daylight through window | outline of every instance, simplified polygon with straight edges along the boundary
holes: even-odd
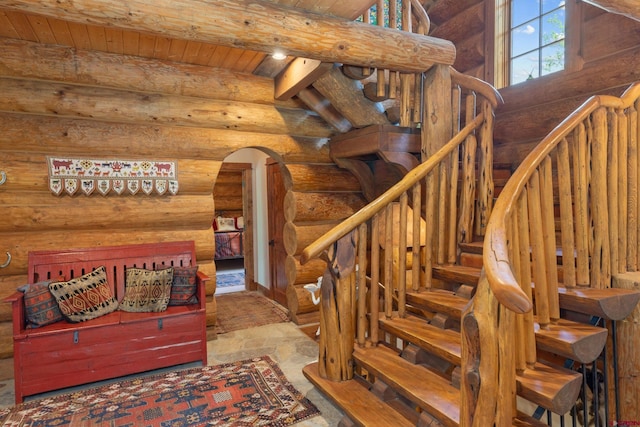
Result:
[[[515,84],[565,69],[565,0],[510,0],[510,57],[509,68],[510,84]]]

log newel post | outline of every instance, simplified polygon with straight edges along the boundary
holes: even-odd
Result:
[[[511,425],[511,402],[506,402],[512,391],[515,397],[515,378],[512,385],[510,371],[515,375],[515,366],[509,366],[509,361],[504,361],[504,349],[499,348],[506,345],[504,334],[501,330],[501,308],[503,313],[506,309],[500,306],[490,287],[483,269],[475,296],[464,312],[461,325],[462,343],[462,366],[460,427],[498,425]],[[505,404],[508,408],[502,408]]]
[[[324,256],[327,266],[322,282],[320,307],[319,373],[322,377],[334,381],[345,381],[353,378],[353,355],[355,335],[355,322],[356,282],[355,266],[356,252],[356,232],[352,231],[335,243]]]

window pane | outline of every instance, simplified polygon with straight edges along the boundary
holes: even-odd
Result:
[[[563,0],[542,0],[542,12],[543,14],[548,12],[554,9],[565,5],[565,1]]]
[[[543,16],[542,19],[542,35],[543,44],[549,44],[559,40],[564,39],[565,17],[565,11],[563,7]]]
[[[540,15],[539,4],[537,0],[512,0],[511,5],[511,28],[513,28]]]
[[[538,72],[539,68],[538,51],[534,51],[513,59],[510,65],[510,74],[511,84],[519,83],[539,76]]]
[[[511,57],[518,56],[526,52],[539,48],[539,20],[533,20],[513,29],[511,39]]]
[[[564,69],[564,42],[557,42],[545,47],[541,50],[542,64],[542,75],[546,75],[555,72],[560,71]]]

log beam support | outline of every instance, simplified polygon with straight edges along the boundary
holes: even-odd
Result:
[[[318,16],[264,1],[252,0],[125,0],[12,0],[3,3],[3,8],[44,15],[63,20],[145,32],[179,39],[199,41],[219,45],[272,53],[276,48],[291,56],[311,58],[325,62],[338,62],[353,65],[409,72],[422,72],[437,64],[452,65],[455,59],[455,46],[449,41],[328,16]]]

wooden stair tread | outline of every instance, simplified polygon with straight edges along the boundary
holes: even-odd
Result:
[[[534,327],[536,337],[536,341],[538,348],[583,363],[589,363],[596,359],[600,354],[606,343],[608,333],[607,329],[565,319],[559,319],[558,321],[550,324],[545,328],[541,329],[539,323],[535,322]]]
[[[438,375],[404,360],[395,352],[383,346],[368,348],[355,348],[354,357],[358,363],[397,392],[436,418],[445,426],[459,426],[461,396],[459,390],[452,386],[450,382]]]
[[[453,318],[460,320],[464,310],[471,301],[451,292],[438,290],[429,291],[407,292],[406,298],[409,303],[432,312],[440,313],[448,315]]]
[[[481,269],[474,267],[470,267],[458,265],[448,265],[446,266],[438,266],[432,268],[433,276],[435,278],[451,282],[471,285],[476,286],[479,280]]]
[[[518,411],[517,415],[512,424],[515,427],[548,427],[548,424],[545,423],[531,416]]]
[[[383,329],[424,349],[458,366],[461,366],[461,337],[459,333],[452,330],[444,330],[431,326],[422,319],[412,316],[405,318],[380,319],[380,324]],[[516,375],[520,386],[518,394],[537,404],[552,410],[560,408],[566,403],[559,395],[566,392],[573,393],[576,385],[574,381],[581,378],[579,373],[561,368],[553,367],[539,363],[535,365],[535,370],[527,370],[521,375]],[[556,329],[547,330],[548,334],[540,339],[555,347],[563,346],[563,340],[571,341],[572,334],[568,332],[569,337],[564,338],[560,327],[567,326],[578,328],[581,324],[563,320]],[[585,325],[588,329],[598,329],[595,340],[601,351],[607,336],[607,329],[597,328]],[[539,339],[537,334],[535,339]]]
[[[463,243],[459,243],[458,246],[460,248],[461,252],[464,252],[476,254],[482,254],[483,252],[483,241],[475,241],[473,242]]]
[[[527,369],[523,372],[516,375],[517,391],[518,395],[532,402],[550,410],[558,414],[563,414],[569,411],[575,403],[582,385],[582,377],[580,373],[555,366],[551,366],[541,363],[536,363],[534,369]]]
[[[577,312],[604,318],[611,320],[621,320],[630,315],[640,300],[640,292],[631,290],[616,288],[604,288],[606,289],[576,287],[577,288],[566,288],[562,287],[558,289],[560,306],[561,308]]]
[[[377,425],[389,425],[405,427],[416,426],[391,406],[379,399],[356,380],[343,381],[339,382],[330,380],[320,377],[318,370],[318,361],[303,367],[303,373],[307,379],[335,404],[355,423],[362,426]]]
[[[431,325],[425,322],[425,320],[412,316],[404,318],[395,317],[391,319],[387,319],[380,317],[379,322],[381,328],[405,340],[410,342],[435,355],[458,366],[461,366],[461,336],[458,332],[448,329],[442,329]]]

